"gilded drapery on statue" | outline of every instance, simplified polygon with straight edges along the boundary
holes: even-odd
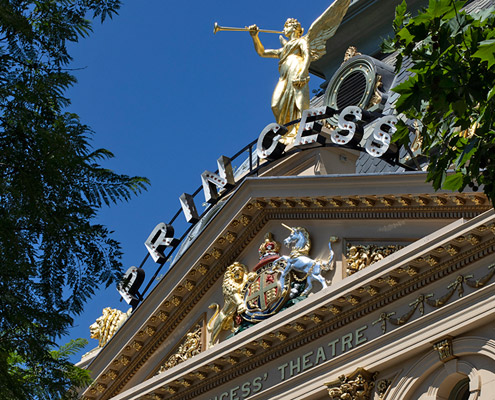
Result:
[[[279,71],[280,77],[272,96],[271,107],[277,123],[282,125],[300,118],[303,110],[309,108],[309,70],[310,62],[318,59],[325,54],[326,41],[334,35],[348,8],[351,0],[336,0],[311,26],[307,35],[302,36],[304,31],[298,21],[293,18],[289,18],[284,25],[284,35],[289,39],[287,40],[280,36],[282,47],[278,49],[265,49],[258,36],[259,29],[255,24],[248,27],[253,40],[256,52],[262,57],[279,58]],[[297,125],[292,127],[281,141],[287,144],[292,143],[297,133]]]

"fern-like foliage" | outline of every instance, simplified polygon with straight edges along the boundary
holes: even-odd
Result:
[[[61,398],[71,386],[84,383],[85,374],[68,363],[66,354],[80,347],[81,342],[73,342],[56,353],[52,351],[56,338],[64,334],[72,323],[74,315],[81,312],[85,302],[100,284],[111,285],[121,276],[121,249],[106,227],[93,222],[100,207],[129,199],[147,188],[148,179],[119,174],[102,167],[100,163],[113,156],[108,150],[91,148],[92,130],[80,122],[77,115],[64,111],[70,100],[65,97],[66,90],[75,83],[75,78],[64,69],[71,59],[66,46],[70,42],[75,42],[91,33],[91,16],[104,20],[115,15],[120,6],[120,0],[0,0],[0,399]]]

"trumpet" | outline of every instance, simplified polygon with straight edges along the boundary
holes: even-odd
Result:
[[[213,33],[215,34],[219,31],[251,31],[247,28],[225,27],[219,26],[217,22],[214,23],[214,28]],[[282,34],[285,32],[281,31],[269,30],[262,29],[258,29],[258,32],[271,33],[275,33]]]

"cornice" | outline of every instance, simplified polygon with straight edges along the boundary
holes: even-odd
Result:
[[[226,267],[231,264],[270,220],[286,220],[297,219],[314,220],[337,219],[384,219],[399,218],[406,219],[429,218],[443,219],[462,218],[471,218],[490,208],[486,200],[479,194],[425,194],[413,195],[319,196],[314,198],[304,197],[262,197],[252,198],[242,206],[227,225],[217,234],[216,238],[198,258],[156,309],[134,333],[120,351],[107,363],[108,367],[100,372],[92,386],[85,391],[84,396],[91,399],[107,399],[118,394],[136,372],[163,342],[222,275]],[[437,259],[440,255],[435,253],[434,258],[427,256],[424,261]],[[373,285],[379,287],[387,282],[385,277],[383,282]],[[356,297],[363,298],[363,293],[354,293]],[[407,268],[419,268],[415,263]],[[208,228],[215,229],[213,222]],[[346,308],[337,303],[337,307]],[[399,274],[407,273],[406,269]]]

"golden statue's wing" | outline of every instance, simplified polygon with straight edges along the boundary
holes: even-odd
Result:
[[[322,15],[315,20],[309,29],[307,34],[307,38],[310,49],[311,61],[319,60],[326,52],[326,43],[328,39],[334,35],[347,11],[351,0],[335,0],[325,11]]]

